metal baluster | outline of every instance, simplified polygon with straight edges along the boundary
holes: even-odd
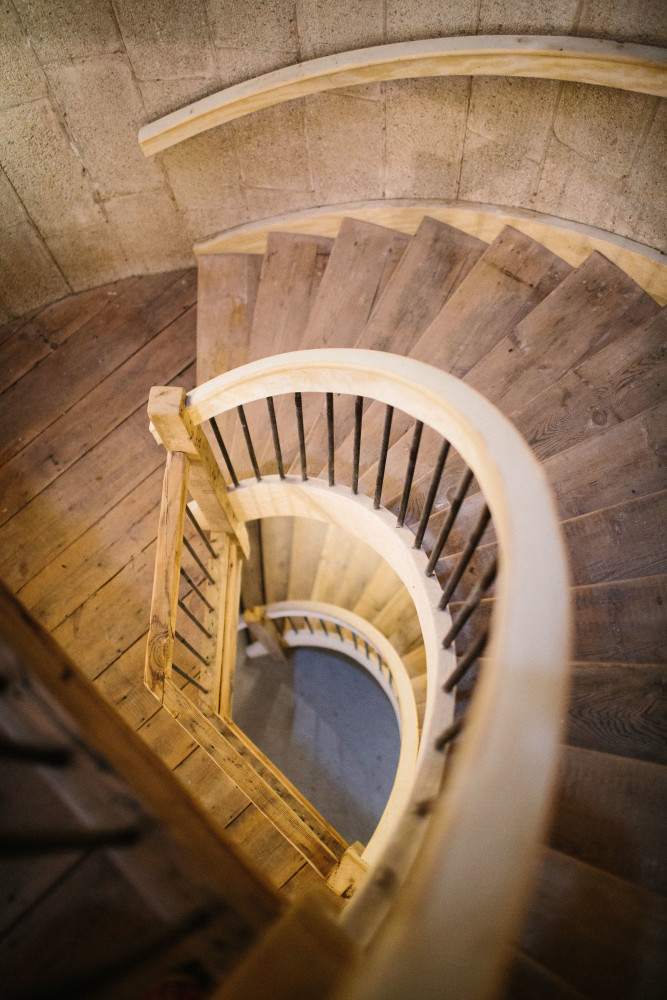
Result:
[[[172,669],[196,688],[204,694],[208,694],[210,692],[202,686],[199,682],[194,679],[185,671],[172,662]]]
[[[235,487],[240,484],[233,467],[228,453],[222,438],[216,419],[212,416],[209,421],[224,461],[234,485]]]
[[[208,665],[206,658],[194,647],[177,631],[175,633],[175,638],[180,642],[196,657],[200,660],[203,664]]]
[[[183,537],[183,543],[193,559],[197,564],[212,585],[214,582],[213,578],[206,568],[202,561],[190,543],[187,538]]]
[[[432,575],[441,553],[449,535],[465,495],[473,478],[472,470],[467,468],[461,479],[455,496],[440,531],[426,569],[426,575]]]
[[[356,633],[352,630],[352,637],[355,650],[355,651],[358,650],[358,642]]]
[[[465,547],[462,552],[456,565],[445,586],[439,606],[441,610],[445,608],[470,561],[488,524],[491,515],[488,506],[485,504],[477,523]]]
[[[289,616],[287,616],[287,620],[289,623],[291,628],[294,633],[297,633],[297,628],[294,623],[293,619]]]
[[[210,639],[212,638],[211,633],[204,627],[179,597],[178,602],[178,606],[200,630],[203,633]]]
[[[335,485],[334,462],[334,406],[333,393],[327,392],[326,397],[327,437],[328,437],[328,480],[330,488]]]
[[[496,558],[473,589],[471,593],[454,620],[443,642],[443,648],[449,648],[480,602],[485,592],[494,581],[497,571],[497,561]]]
[[[399,513],[398,518],[398,527],[403,527],[416,464],[420,443],[423,427],[423,423],[418,420],[415,424],[404,484]]]
[[[429,520],[437,491],[442,475],[450,447],[450,442],[444,439],[435,467],[422,513],[413,548],[418,549],[421,547],[426,528]]]
[[[301,476],[303,481],[308,480],[307,469],[307,465],[303,417],[302,400],[301,392],[295,392],[294,397],[297,422],[299,445],[299,449],[301,469]]]
[[[199,588],[194,582],[187,572],[183,567],[180,567],[180,573],[192,590],[198,596],[211,612],[215,611],[213,607],[206,598]]]
[[[323,619],[321,617],[319,620],[321,626],[324,633],[324,634],[328,636],[328,631],[325,623]]]
[[[261,476],[250,434],[243,407],[240,403],[237,407],[237,411],[243,432],[248,452],[255,476],[258,482],[261,481]]]
[[[436,750],[440,751],[459,734],[463,726],[465,717],[462,713],[451,724],[436,740],[434,746]]]
[[[344,638],[341,629],[340,625],[336,622],[335,626],[341,642],[344,642]]]
[[[363,411],[363,396],[356,396],[355,401],[355,412],[354,445],[353,469],[352,480],[352,492],[357,495],[358,492],[359,467],[362,423]]]
[[[210,554],[215,560],[218,556],[210,542],[206,537],[202,528],[187,504],[186,506],[186,514],[198,533],[208,550]]]
[[[486,645],[488,638],[488,632],[486,629],[472,642],[457,666],[443,686],[445,692],[450,693],[458,684],[473,664],[482,653]]]
[[[281,479],[285,478],[282,456],[273,398],[270,395],[266,400],[268,409],[275,453],[278,467],[279,475]]]
[[[310,632],[310,633],[314,635],[314,630],[311,623],[309,618],[305,616],[304,615],[304,620]]]
[[[380,454],[378,462],[378,468],[374,501],[374,508],[379,510],[386,463],[387,454],[393,415],[393,407],[387,404],[385,412],[385,416]]]

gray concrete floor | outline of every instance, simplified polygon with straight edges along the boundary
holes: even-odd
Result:
[[[393,784],[400,750],[400,732],[392,706],[383,691],[364,670],[346,657],[325,651],[303,648],[290,651],[287,662],[274,661],[269,656],[253,659],[240,656],[236,671],[233,708],[233,719],[347,841],[367,843],[380,818]]]

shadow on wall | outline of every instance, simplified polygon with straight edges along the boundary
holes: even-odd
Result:
[[[236,670],[233,719],[348,842],[368,842],[381,816],[394,781],[400,750],[400,730],[391,704],[379,685],[358,665],[338,653],[302,648],[291,651],[286,662],[273,661],[269,656],[241,661]]]

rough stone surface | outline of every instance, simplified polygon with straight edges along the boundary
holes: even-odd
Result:
[[[456,35],[472,35],[476,33],[479,0],[469,0],[459,3],[439,3],[431,0],[387,0],[386,21],[386,42],[397,42],[412,38],[445,37]]]
[[[310,190],[312,186],[305,129],[305,100],[299,100],[259,112],[236,123],[236,143],[243,186],[266,188],[276,187],[288,190]]]
[[[471,84],[471,96],[463,156],[459,197],[472,201],[510,205],[526,204],[535,190],[539,178],[540,166],[549,137],[552,119],[560,86],[556,81],[532,81],[513,78],[500,79],[474,78]]]
[[[43,72],[24,36],[20,22],[12,5],[5,1],[0,4],[0,108],[10,107],[16,104],[37,99],[46,93],[46,84]]]
[[[161,192],[143,192],[110,199],[105,206],[111,223],[115,228],[128,263],[129,274],[156,272],[190,266],[195,262],[183,229],[182,223],[171,197]]]
[[[70,289],[40,237],[28,222],[10,229],[0,227],[0,295],[11,316],[20,316],[40,305],[66,295]]]
[[[657,100],[655,116],[629,173],[624,175],[621,193],[614,213],[613,224],[614,231],[654,246],[667,246],[667,200],[664,196],[665,182],[665,165],[667,161],[667,102]]]
[[[533,0],[481,0],[477,30],[477,34],[570,34],[576,26],[579,0],[551,0],[547,3],[537,3]]]
[[[465,78],[452,78],[392,82],[386,84],[386,143],[385,196],[389,198],[419,197],[430,198],[455,198],[457,193],[470,87],[470,81]],[[428,134],[428,142],[423,141]]]
[[[32,219],[43,234],[67,231],[79,226],[88,227],[102,221],[102,212],[94,198],[92,185],[79,154],[72,146],[62,124],[47,100],[38,101],[10,108],[0,114],[0,162]]]
[[[208,20],[205,0],[168,0],[168,30],[165,30],[165,0],[114,0],[114,5],[127,52],[138,79],[185,78],[215,75],[215,57]]]
[[[42,63],[54,62],[80,58],[100,53],[122,52],[123,45],[110,0],[60,0],[53,2],[46,0],[13,0],[31,45]]]
[[[301,59],[306,60],[342,51],[383,44],[385,40],[384,25],[384,0],[336,0],[335,4],[327,0],[297,0],[296,6]]]
[[[213,77],[199,77],[179,79],[139,80],[138,85],[145,110],[145,118],[146,122],[152,121],[195,101],[218,91],[221,87],[217,75]]]
[[[0,217],[4,228],[13,228],[19,225],[25,224],[28,220],[27,214],[22,203],[4,172],[0,169]]]
[[[102,55],[68,64],[47,67],[49,79],[60,105],[67,109],[67,123],[96,188],[103,198],[157,188],[162,180],[157,162],[146,158],[138,146],[137,134],[146,117],[126,56],[122,55]]]
[[[131,272],[116,233],[107,221],[90,228],[80,228],[74,233],[57,234],[47,238],[46,242],[49,250],[69,284],[74,291],[80,291],[129,275]]]
[[[662,0],[583,0],[576,33],[584,37],[606,37],[621,41],[627,41],[662,46],[667,45],[667,4]]]
[[[313,182],[317,200],[322,204],[382,197],[382,165],[384,145],[384,117],[381,109],[375,102],[338,95],[334,92],[306,98],[306,126]]]

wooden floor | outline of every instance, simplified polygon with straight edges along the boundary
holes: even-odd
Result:
[[[296,895],[320,878],[235,786],[224,776],[141,684],[151,590],[164,454],[149,434],[146,406],[150,386],[170,383],[190,388],[195,384],[196,276],[195,269],[125,280],[62,300],[31,317],[0,328],[0,575],[92,680],[126,720],[165,761],[238,845],[242,843],[274,885]]]

